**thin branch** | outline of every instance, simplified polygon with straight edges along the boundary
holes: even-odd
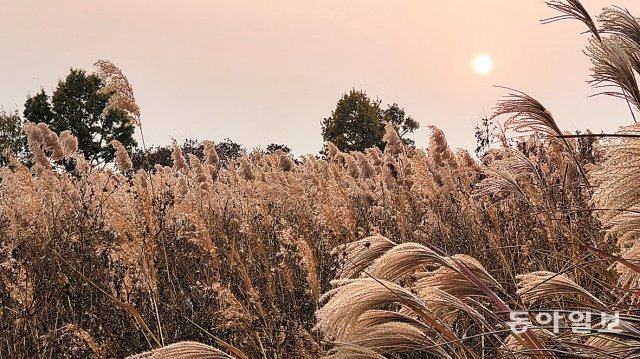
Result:
[[[640,134],[565,134],[561,135],[557,135],[554,137],[559,138],[583,138],[604,137],[608,137],[629,138],[640,138]]]

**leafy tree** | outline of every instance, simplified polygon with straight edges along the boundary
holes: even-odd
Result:
[[[86,74],[84,70],[71,69],[69,74],[64,81],[60,80],[57,87],[52,96],[48,96],[44,90],[26,100],[25,104],[24,115],[27,120],[37,123],[42,122],[46,124],[54,131],[59,133],[65,130],[70,130],[78,139],[78,146],[86,158],[96,163],[105,163],[113,160],[115,151],[109,144],[114,139],[119,141],[130,151],[136,144],[133,135],[135,128],[130,116],[123,110],[117,108],[107,107],[109,100],[114,93],[104,90],[105,84],[97,74]]]
[[[171,145],[165,146],[157,146],[148,148],[146,152],[141,148],[136,148],[131,155],[131,159],[133,164],[134,170],[143,169],[151,171],[156,164],[163,166],[173,166],[172,151]],[[247,152],[241,145],[236,143],[228,139],[214,145],[219,158],[221,167],[225,167],[230,159],[237,159]],[[202,143],[192,139],[188,139],[181,145],[180,145],[183,155],[193,154],[201,160],[204,160],[204,147]]]
[[[225,167],[230,160],[234,160],[239,158],[246,154],[246,149],[239,144],[234,142],[228,138],[221,142],[215,144],[215,148],[219,158],[221,167]]]
[[[154,166],[158,164],[162,166],[172,166],[173,162],[171,156],[171,148],[168,146],[151,146],[145,151],[142,147],[137,147],[132,151],[130,156],[134,171],[141,169],[148,171],[153,171]]]
[[[405,145],[411,146],[415,146],[415,141],[404,136],[409,133],[413,132],[419,128],[419,123],[409,116],[406,116],[404,108],[400,108],[398,104],[394,103],[394,104],[388,106],[388,107],[383,113],[383,118],[384,122],[389,122],[394,128],[402,140]]]
[[[301,163],[299,159],[294,158],[294,156],[291,150],[287,145],[281,144],[272,143],[267,146],[265,151],[261,151],[265,154],[270,155],[274,154],[279,151],[280,151],[289,158],[296,164],[300,164]]]
[[[287,146],[283,144],[279,144],[271,143],[266,148],[265,154],[273,154],[280,150],[284,153],[286,154],[290,154],[291,153],[291,149]]]
[[[361,91],[351,90],[351,92],[345,95],[339,100],[335,109],[332,113],[330,117],[324,119],[322,125],[322,135],[325,142],[330,142],[337,146],[340,150],[345,152],[352,151],[362,151],[368,148],[380,145],[384,134],[384,125],[381,120],[383,116],[379,100],[371,100],[365,92]]]
[[[171,167],[173,164],[172,153],[172,149],[170,145],[165,146],[155,146],[147,149],[146,154],[143,148],[138,147],[134,149],[131,155],[132,164],[135,170],[142,169],[149,171],[157,164]],[[202,161],[204,157],[204,146],[195,139],[187,139],[180,147],[182,151],[183,155],[194,154]]]
[[[0,166],[7,166],[9,163],[9,154],[20,160],[27,160],[27,149],[26,137],[22,131],[23,120],[22,120],[17,111],[13,112],[7,112],[3,110],[0,110]]]
[[[407,145],[413,145],[413,141],[402,137],[417,129],[420,125],[410,117],[406,116],[405,111],[396,104],[388,105],[387,110],[381,110],[381,100],[373,100],[363,91],[352,90],[340,99],[330,117],[324,119],[322,123],[322,135],[325,143],[331,142],[344,152],[353,151],[363,151],[368,148],[373,147],[383,148],[384,124],[389,121]]]

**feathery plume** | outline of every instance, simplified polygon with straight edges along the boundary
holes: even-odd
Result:
[[[617,38],[605,38],[597,42],[592,39],[584,52],[590,57],[592,63],[591,74],[592,79],[588,81],[594,88],[601,89],[605,89],[596,94],[607,95],[624,99],[635,106],[637,110],[640,109],[640,92],[634,70],[633,58],[630,58],[625,51],[622,42]]]
[[[600,300],[568,278],[564,275],[554,273],[546,271],[539,271],[515,276],[518,281],[518,287],[517,294],[521,297],[524,302],[530,303],[551,296],[560,295],[564,296],[569,295],[580,295],[598,305],[602,308],[606,307]]]
[[[380,150],[377,148],[370,148],[365,150],[365,152],[371,160],[374,167],[375,166],[381,166],[383,162],[382,158],[382,154]]]
[[[341,153],[337,146],[336,146],[332,143],[328,143],[327,146],[327,158],[331,160],[332,159],[333,159],[340,153]]]
[[[211,141],[207,140],[203,142],[203,143],[205,158],[205,164],[212,166],[216,169],[219,165],[219,161],[220,162],[214,143]]]
[[[384,151],[392,156],[396,156],[404,152],[404,146],[401,140],[396,131],[390,123],[385,123],[385,133],[382,140],[386,143]]]
[[[377,353],[374,350],[357,346],[352,344],[341,345],[339,342],[336,347],[330,350],[326,356],[324,356],[324,359],[386,359],[386,357]]]
[[[50,164],[43,149],[44,137],[40,127],[31,122],[27,122],[24,127],[24,131],[26,134],[29,148],[33,155],[36,164],[42,168],[49,168]]]
[[[343,263],[340,273],[340,278],[352,278],[358,274],[384,253],[396,245],[394,242],[384,237],[377,235],[337,247],[332,252],[332,254],[338,254],[343,258],[339,258]]]
[[[397,245],[390,249],[372,263],[371,267],[366,271],[371,275],[377,278],[394,282],[406,275],[428,266],[442,265],[446,260],[427,247],[416,243],[404,243]]]
[[[172,150],[173,168],[175,171],[185,173],[183,174],[188,174],[189,168],[185,158],[184,157],[180,148],[174,139],[172,145]]]
[[[244,156],[240,161],[240,165],[239,170],[241,174],[245,180],[250,181],[255,179],[255,177],[252,166],[248,159]]]
[[[554,0],[546,2],[549,7],[562,13],[562,15],[560,15],[542,20],[543,25],[544,24],[567,19],[575,19],[584,23],[592,34],[594,36],[599,40],[600,36],[596,25],[589,14],[579,0],[565,0],[566,4],[563,0]]]
[[[368,179],[374,176],[375,172],[375,169],[371,164],[368,159],[363,153],[359,152],[355,152],[354,155],[358,161],[359,165],[360,172],[362,176],[364,179]]]
[[[287,172],[292,171],[295,165],[295,164],[291,158],[285,154],[282,150],[279,150],[275,152],[278,160],[278,165],[281,170],[285,172]]]
[[[58,135],[50,129],[45,123],[40,123],[37,125],[43,135],[43,145],[45,150],[51,154],[51,157],[55,162],[60,160],[65,156],[59,142]]]
[[[129,359],[171,359],[175,358],[188,359],[233,359],[233,357],[211,346],[196,342],[190,341],[184,341],[165,346],[151,351],[126,357]]]
[[[358,164],[356,160],[355,155],[351,154],[347,155],[345,155],[345,158],[347,167],[347,171],[352,178],[357,179],[360,177],[360,170]]]
[[[116,140],[112,140],[110,143],[112,147],[116,150],[115,165],[123,172],[127,172],[132,170],[133,166],[132,162],[127,152],[122,143]]]
[[[115,109],[123,111],[128,114],[129,118],[135,125],[140,126],[140,111],[139,107],[136,103],[132,87],[127,78],[119,68],[111,62],[107,60],[99,60],[94,65],[97,69],[97,73],[99,77],[103,82],[105,86],[100,90],[104,93],[111,95],[108,102],[103,111],[103,115],[106,115],[111,109]]]
[[[188,155],[189,161],[191,168],[195,174],[195,178],[197,183],[206,183],[207,181],[207,177],[205,173],[204,169],[199,159],[195,154],[189,153]]]
[[[499,116],[507,114],[511,115],[505,123],[505,128],[513,130],[517,132],[540,132],[552,136],[562,135],[562,132],[557,125],[552,115],[542,104],[532,97],[523,92],[504,87],[511,92],[501,99],[498,102],[491,117],[493,119]]]
[[[615,6],[604,8],[598,18],[601,24],[601,32],[607,34],[615,35],[629,44],[636,51],[640,51],[640,24],[637,19],[627,10],[619,7]]]
[[[623,138],[617,141],[606,144],[601,147],[605,150],[605,160],[590,173],[598,187],[593,194],[593,201],[597,207],[605,210],[598,213],[606,225],[611,225],[609,231],[618,235],[625,241],[636,236],[636,232],[626,230],[631,223],[635,223],[629,228],[640,227],[640,216],[632,211],[640,208],[640,188],[637,184],[640,180],[640,166],[636,165],[640,162],[640,138]],[[640,134],[640,124],[621,128],[620,134]]]
[[[376,280],[369,278],[348,280],[339,280],[331,281],[335,288],[325,294],[320,300],[327,303],[315,313],[318,320],[317,327],[330,338],[339,341],[350,336],[350,329],[357,327],[357,321],[366,311],[390,304],[400,304],[412,309],[420,308],[426,311],[422,302],[407,290],[394,283],[382,280]]]
[[[78,141],[76,137],[68,130],[64,130],[66,131],[61,132],[59,138],[61,145],[65,158],[69,158],[74,155],[78,152]]]

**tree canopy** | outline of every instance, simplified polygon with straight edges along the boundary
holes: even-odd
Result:
[[[404,136],[419,128],[419,123],[409,116],[406,116],[404,109],[397,104],[389,105],[384,111],[381,107],[381,101],[372,99],[362,90],[352,90],[348,93],[343,95],[337,104],[330,117],[324,119],[322,123],[322,134],[325,144],[331,142],[344,152],[355,151],[363,151],[368,148],[373,147],[383,148],[384,125],[387,121],[394,127],[405,144],[413,145],[414,141]]]
[[[29,121],[37,123],[42,122],[46,124],[54,131],[58,133],[69,129],[78,139],[78,147],[85,157],[95,163],[111,162],[114,157],[114,149],[108,144],[113,140],[117,140],[129,151],[137,144],[133,137],[135,128],[133,121],[127,112],[116,107],[108,106],[110,98],[114,95],[114,91],[105,91],[105,84],[97,74],[88,74],[83,70],[71,69],[66,78],[59,81],[56,89],[50,97],[43,89],[34,96],[28,98],[25,103],[24,116]]]
[[[0,109],[0,166],[7,166],[9,163],[9,156],[13,156],[20,160],[27,160],[26,137],[22,131],[23,121],[17,111],[11,113]]]
[[[158,146],[148,148],[146,153],[143,148],[136,148],[131,155],[134,170],[143,169],[149,171],[153,171],[154,166],[158,164],[162,166],[173,166],[172,151],[172,145]],[[227,138],[225,140],[215,144],[215,150],[218,155],[221,167],[225,167],[230,160],[234,160],[239,158],[246,153],[246,149],[239,144]],[[183,155],[192,154],[199,158],[200,160],[204,160],[204,148],[203,143],[193,139],[186,139],[180,146]]]

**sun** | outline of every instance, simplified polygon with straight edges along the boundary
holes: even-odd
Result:
[[[491,72],[493,65],[492,58],[485,54],[480,54],[475,57],[473,61],[472,67],[476,73],[481,75],[485,75]]]

